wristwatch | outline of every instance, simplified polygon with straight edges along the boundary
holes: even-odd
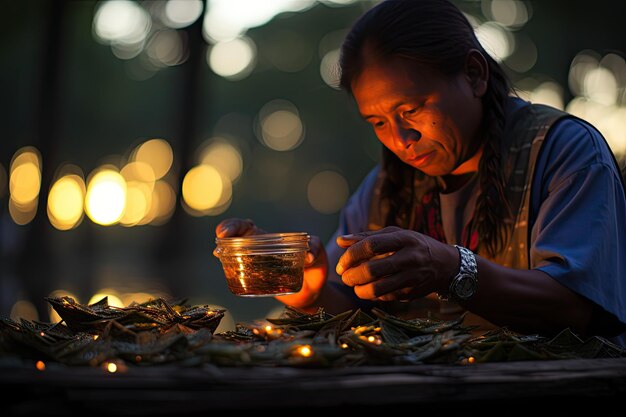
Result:
[[[477,291],[478,283],[477,275],[478,275],[477,265],[474,253],[469,249],[456,245],[454,245],[460,253],[460,267],[459,271],[451,282],[448,291],[445,293],[438,293],[438,297],[442,300],[447,301],[459,302],[466,301],[472,298]]]

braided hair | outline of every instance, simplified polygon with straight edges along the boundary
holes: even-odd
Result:
[[[512,226],[509,206],[505,194],[505,182],[501,162],[501,139],[504,128],[504,107],[507,96],[511,93],[511,85],[503,69],[484,49],[478,40],[471,25],[461,10],[449,0],[385,0],[369,10],[355,23],[346,37],[341,49],[340,62],[342,88],[350,93],[352,81],[359,75],[366,65],[365,52],[379,60],[395,57],[405,58],[434,69],[445,75],[455,75],[463,70],[468,52],[473,49],[480,51],[488,62],[489,78],[486,92],[482,99],[484,107],[482,125],[485,143],[479,166],[480,195],[477,200],[474,222],[481,242],[487,254],[493,257],[504,248]],[[411,190],[416,169],[404,163],[389,150],[383,146],[383,167],[387,175],[381,191],[380,204],[386,205],[388,210],[387,225],[400,225],[409,215],[412,202],[406,190]]]

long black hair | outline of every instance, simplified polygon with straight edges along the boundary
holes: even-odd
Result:
[[[489,79],[486,93],[482,98],[484,108],[482,126],[485,138],[485,144],[479,167],[481,193],[477,200],[474,220],[481,242],[487,254],[493,257],[504,247],[510,229],[509,208],[504,191],[504,176],[501,168],[500,146],[504,125],[504,104],[511,90],[511,85],[503,69],[484,49],[476,37],[473,27],[460,9],[448,0],[385,0],[369,10],[355,23],[346,37],[341,49],[340,62],[342,88],[351,93],[351,83],[361,72],[366,64],[364,52],[367,46],[367,55],[379,61],[394,56],[405,58],[434,69],[446,75],[453,75],[463,71],[468,52],[473,49],[479,50],[488,62]],[[413,177],[409,173],[415,169],[404,163],[389,150],[383,146],[383,167],[388,174],[381,193],[381,203],[390,208],[387,220],[388,225],[394,224],[394,219],[406,217],[412,203],[404,191],[414,185],[406,183]]]

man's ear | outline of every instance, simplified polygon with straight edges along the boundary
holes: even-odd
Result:
[[[470,83],[472,89],[475,97],[481,97],[486,93],[489,77],[489,68],[487,60],[483,54],[476,49],[471,49],[466,56],[465,69],[465,74],[469,83]]]

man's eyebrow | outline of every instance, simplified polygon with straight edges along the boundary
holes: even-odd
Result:
[[[405,99],[402,99],[397,101],[391,106],[391,111],[395,111],[396,109],[402,105],[406,104],[409,101]],[[371,119],[369,118],[379,117],[379,116],[360,113],[361,117],[366,120]]]

